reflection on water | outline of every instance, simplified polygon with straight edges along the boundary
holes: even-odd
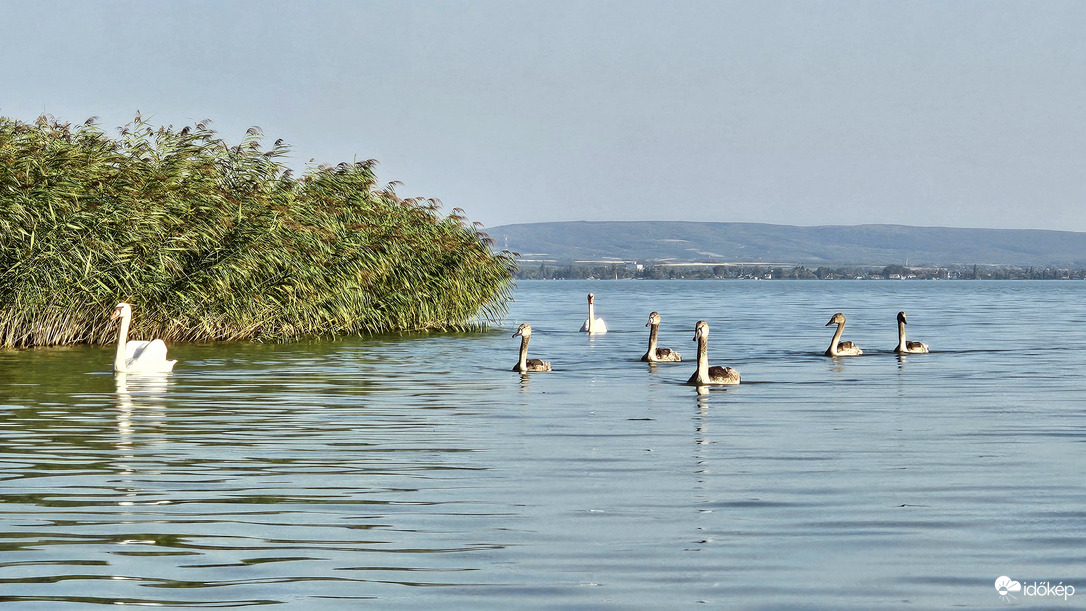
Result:
[[[124,604],[175,607],[283,606],[297,608],[670,608],[695,606],[783,608],[994,607],[996,577],[1086,584],[1082,571],[1084,414],[1080,408],[1086,343],[1080,283],[523,282],[504,328],[481,334],[432,334],[279,345],[219,344],[170,346],[180,363],[172,374],[159,376],[112,375],[109,347],[0,352],[0,546],[0,599],[20,609]],[[662,313],[661,345],[687,343],[695,321],[706,318],[714,330],[713,355],[744,372],[741,386],[688,386],[695,362],[643,364],[646,314]],[[532,347],[553,362],[555,372],[523,374],[509,370],[518,355],[506,340],[520,321],[533,323]],[[849,336],[867,348],[863,357],[826,359],[825,316],[847,308]],[[930,355],[895,355],[897,310],[910,311],[910,329],[934,347]],[[610,332],[592,337],[578,332],[586,292],[594,291]]]
[[[165,440],[164,426],[166,413],[164,399],[168,388],[169,374],[137,374],[115,373],[117,437],[114,468],[116,476],[116,490],[122,497],[116,502],[120,506],[131,506],[139,502],[140,490],[136,476],[137,458],[135,444],[162,445]],[[162,505],[170,502],[165,500],[151,501]],[[126,545],[140,542],[127,541]]]

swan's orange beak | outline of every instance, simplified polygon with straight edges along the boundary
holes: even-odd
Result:
[[[116,308],[112,314],[109,321],[113,321],[117,319],[121,314],[121,310],[120,308]]]

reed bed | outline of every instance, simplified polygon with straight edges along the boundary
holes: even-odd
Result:
[[[0,347],[21,347],[114,341],[116,330],[107,317],[119,300],[135,304],[132,335],[176,341],[241,340],[280,341],[304,337],[484,326],[502,317],[510,294],[515,263],[510,252],[493,252],[490,239],[458,209],[444,216],[437,200],[397,197],[394,184],[378,185],[374,160],[311,168],[298,178],[280,161],[290,150],[280,141],[265,149],[261,130],[252,127],[240,144],[228,145],[204,122],[182,128],[154,127],[138,116],[114,138],[107,137],[93,118],[75,127],[44,115],[31,124],[0,117]]]

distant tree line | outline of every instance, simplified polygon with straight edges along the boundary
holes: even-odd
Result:
[[[896,264],[877,266],[810,267],[801,265],[787,267],[766,265],[708,265],[650,264],[642,266],[628,266],[624,263],[606,264],[566,264],[521,262],[515,276],[519,279],[643,279],[656,280],[679,279],[745,279],[828,280],[850,279],[861,280],[897,279],[1024,280],[1086,279],[1086,267],[1050,267],[976,264],[939,266],[907,266]]]

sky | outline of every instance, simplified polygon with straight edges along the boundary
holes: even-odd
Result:
[[[1070,1],[594,1],[434,1],[66,1],[0,0],[1,115],[28,122],[44,113],[78,124],[95,115],[110,135],[140,112],[155,125],[189,126],[206,118],[227,142],[239,142],[250,125],[262,127],[268,144],[281,137],[292,146],[291,167],[376,158],[379,181],[398,181],[397,194],[440,199],[446,212],[457,206],[485,226],[546,221],[666,220],[751,222],[802,225],[889,224],[1086,231],[1086,2]]]

